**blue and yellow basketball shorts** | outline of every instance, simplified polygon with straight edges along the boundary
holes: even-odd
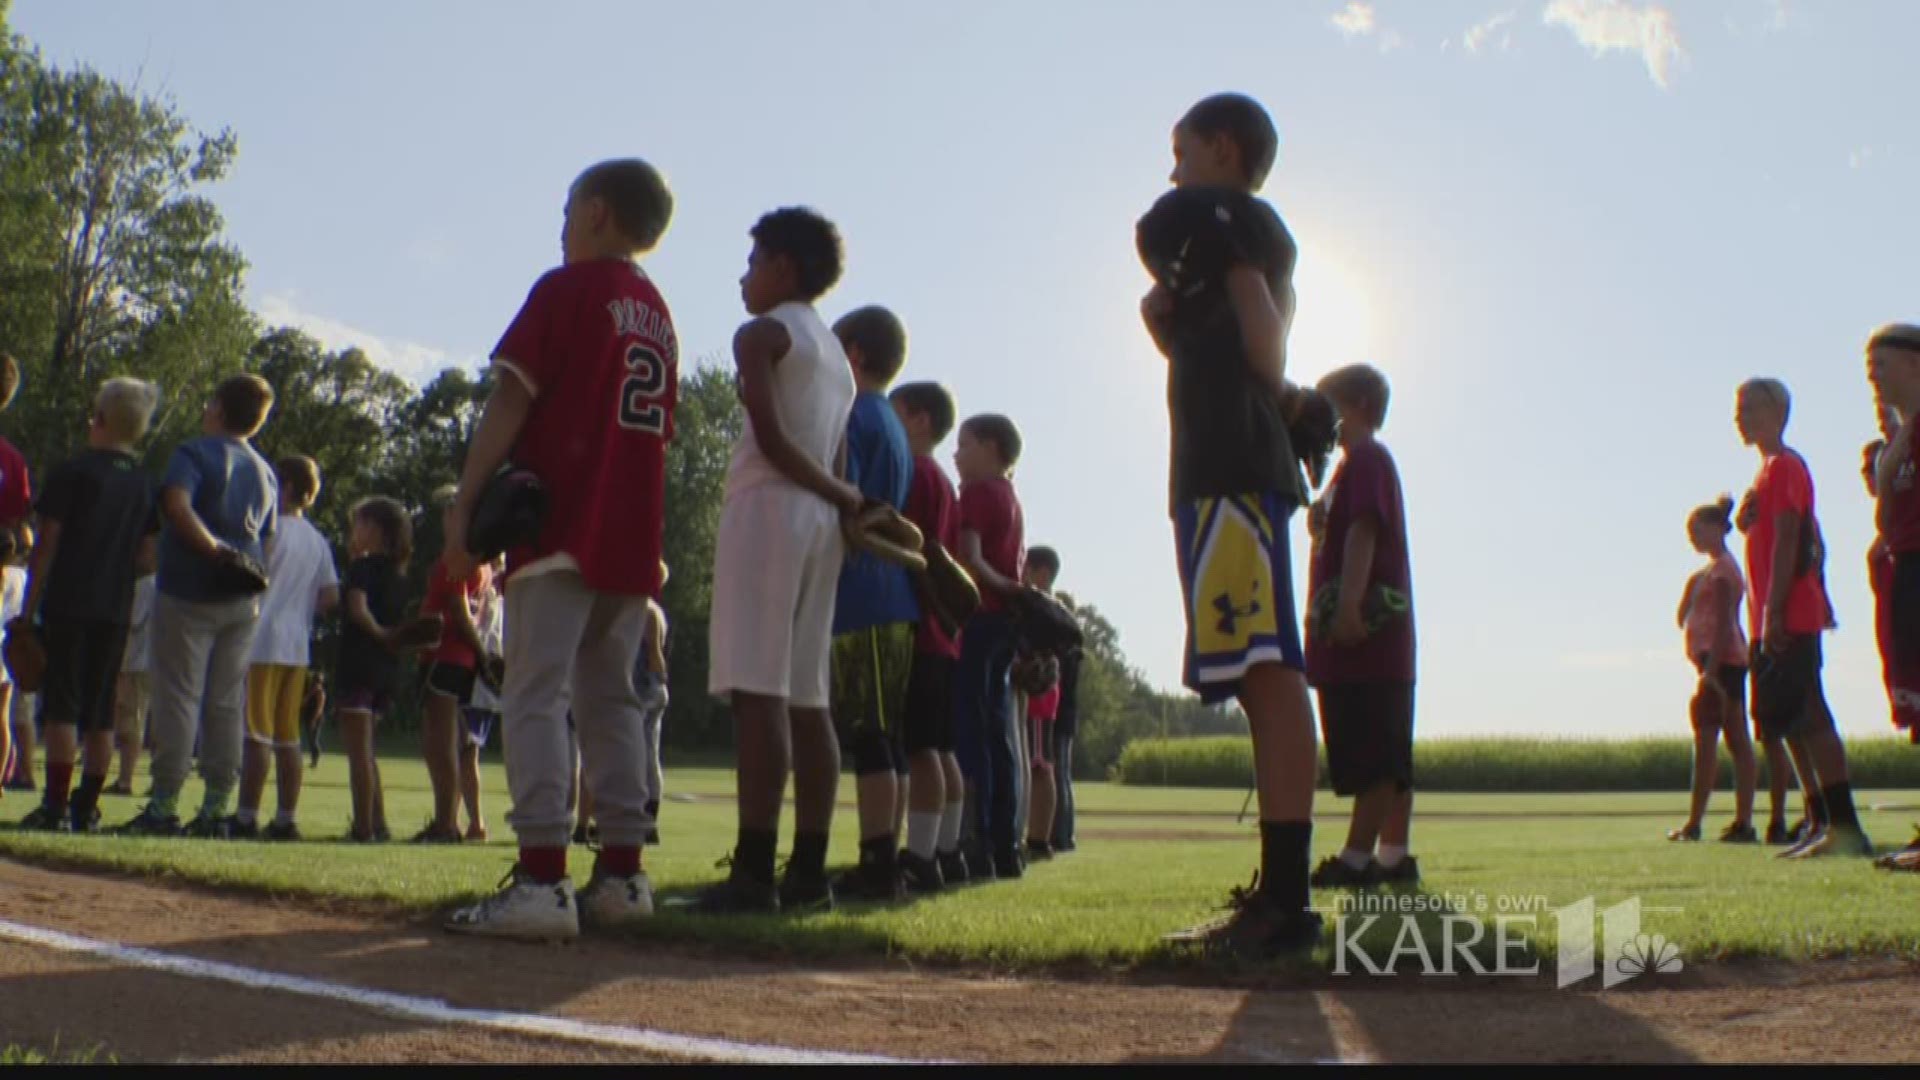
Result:
[[[1245,672],[1255,664],[1273,662],[1303,672],[1305,667],[1293,587],[1287,524],[1296,507],[1294,500],[1271,492],[1189,500],[1177,506],[1175,524],[1188,627],[1184,683],[1211,705],[1237,696]]]

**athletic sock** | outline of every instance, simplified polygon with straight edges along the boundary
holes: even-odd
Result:
[[[1816,831],[1824,830],[1830,822],[1830,815],[1824,791],[1815,791],[1806,799],[1810,820]]]
[[[58,763],[49,760],[46,765],[46,781],[44,795],[45,804],[56,813],[63,813],[67,812],[74,768],[73,763]]]
[[[274,824],[282,827],[294,825],[296,822],[296,815],[294,810],[282,810],[278,811],[274,819]]]
[[[533,847],[521,846],[519,854],[520,867],[534,882],[545,885],[557,883],[566,877],[567,851],[565,847]]]
[[[788,872],[804,878],[824,876],[829,837],[826,833],[802,832],[795,831]]]
[[[1406,846],[1382,844],[1378,847],[1377,860],[1382,867],[1390,870],[1398,867],[1408,855],[1408,850]]]
[[[774,880],[775,851],[777,843],[777,833],[770,829],[754,829],[743,826],[739,829],[733,859],[733,871],[756,883],[770,886]]]
[[[1259,890],[1288,914],[1305,911],[1309,905],[1308,863],[1310,855],[1312,828],[1311,821],[1283,822],[1262,821],[1260,826],[1261,840],[1261,865]]]
[[[156,790],[150,797],[145,811],[152,816],[162,818],[177,818],[177,812],[178,792],[162,793]]]
[[[965,800],[956,800],[948,803],[941,818],[937,846],[939,853],[950,854],[958,851],[961,833],[965,815]]]
[[[84,775],[70,801],[70,808],[75,817],[83,823],[90,821],[97,807],[99,798],[106,785],[106,777],[103,773],[94,775]]]
[[[237,824],[243,827],[251,827],[257,824],[258,816],[258,809],[250,809],[242,807],[236,810],[234,817]]]
[[[1340,861],[1350,869],[1358,871],[1366,869],[1371,862],[1373,857],[1371,852],[1348,847],[1343,849],[1339,856]]]
[[[1860,827],[1853,798],[1851,784],[1843,781],[1826,787],[1821,793],[1821,801],[1825,805],[1829,822],[1833,827],[1858,829]]]
[[[641,854],[639,845],[626,845],[616,846],[610,845],[602,848],[596,861],[595,874],[623,879],[635,876],[640,872]]]
[[[927,812],[911,811],[908,816],[908,831],[907,848],[921,859],[933,859],[938,847],[943,820],[942,812]]]
[[[217,787],[209,785],[206,790],[199,813],[201,817],[217,819],[225,816],[232,794],[231,787]]]
[[[896,834],[888,834],[860,841],[860,862],[862,866],[873,866],[889,872],[898,868],[898,839]]]

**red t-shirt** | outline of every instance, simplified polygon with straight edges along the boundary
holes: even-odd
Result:
[[[932,456],[915,456],[905,515],[924,535],[935,539],[952,554],[958,546],[959,522],[956,491],[942,468]],[[923,613],[917,639],[917,648],[919,652],[958,659],[960,652],[958,642],[929,610]]]
[[[657,597],[660,587],[666,445],[673,435],[678,382],[677,338],[666,304],[651,280],[630,261],[615,259],[574,263],[543,274],[494,351],[493,360],[528,385],[535,400],[512,456],[516,463],[537,473],[549,491],[547,524],[537,545],[508,552],[508,574],[560,553],[573,559],[589,589],[606,593]]]
[[[1394,590],[1412,604],[1411,570],[1403,494],[1395,463],[1384,444],[1370,440],[1347,449],[1328,486],[1326,528],[1311,560],[1309,596],[1316,604],[1323,591],[1338,584],[1343,573],[1347,538],[1355,524],[1368,518],[1376,523],[1373,561],[1365,579],[1369,593],[1382,588]],[[1309,681],[1315,688],[1366,682],[1414,682],[1416,677],[1416,634],[1411,607],[1404,614],[1387,620],[1356,645],[1341,647],[1330,639],[1331,625],[1314,624],[1304,646]]]
[[[1907,460],[1900,462],[1887,490],[1881,494],[1889,503],[1892,519],[1883,537],[1888,551],[1893,554],[1902,554],[1920,551],[1920,484],[1915,483],[1920,475],[1920,439],[1915,439],[1910,445]]]
[[[16,447],[4,438],[0,438],[0,525],[8,525],[25,520],[32,511],[32,492],[28,465]]]
[[[1801,515],[1801,529],[1812,528],[1815,512],[1814,486],[1806,464],[1793,452],[1783,452],[1765,459],[1751,493],[1754,516],[1746,536],[1746,559],[1749,581],[1749,618],[1752,638],[1758,642],[1764,632],[1774,559],[1777,515],[1789,511]],[[1785,628],[1790,635],[1821,634],[1827,627],[1827,606],[1818,575],[1810,572],[1793,583],[1788,594]]]
[[[484,564],[478,566],[465,581],[450,579],[442,562],[436,562],[429,575],[428,590],[420,609],[422,615],[438,614],[443,617],[445,628],[439,644],[431,653],[430,661],[456,667],[475,668],[478,662],[475,652],[455,630],[450,612],[455,603],[466,604],[470,619],[477,616],[478,598],[488,587],[492,569]]]
[[[997,477],[992,479],[963,484],[960,495],[959,525],[961,530],[973,532],[979,536],[982,555],[989,566],[1012,581],[1019,582],[1025,554],[1023,513],[1011,480]],[[983,585],[981,610],[988,614],[1006,609],[1005,599]]]

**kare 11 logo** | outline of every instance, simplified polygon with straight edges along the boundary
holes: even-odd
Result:
[[[1414,894],[1362,894],[1345,896],[1330,913],[1334,931],[1334,975],[1383,975],[1415,967],[1427,976],[1476,975],[1539,976],[1542,965],[1531,941],[1545,916],[1552,919],[1556,943],[1557,985],[1564,990],[1598,976],[1604,990],[1643,976],[1678,974],[1685,966],[1678,946],[1660,934],[1642,930],[1643,912],[1674,912],[1682,909],[1644,907],[1638,897],[1601,909],[1592,896],[1555,908],[1545,896],[1497,896],[1447,892]],[[1391,946],[1381,947],[1388,931],[1393,931]]]

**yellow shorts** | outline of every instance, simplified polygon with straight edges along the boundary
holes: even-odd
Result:
[[[114,706],[114,729],[118,741],[137,741],[143,740],[145,723],[150,705],[150,678],[147,672],[123,672],[118,678]]]
[[[301,744],[301,718],[308,673],[306,668],[282,665],[254,665],[249,671],[247,694],[248,737],[254,741],[282,748],[298,748]]]

